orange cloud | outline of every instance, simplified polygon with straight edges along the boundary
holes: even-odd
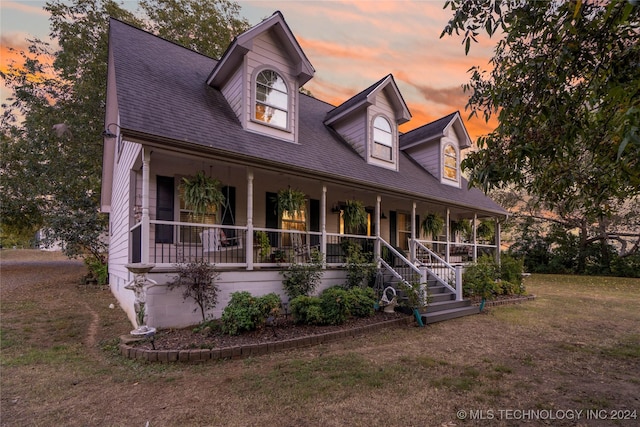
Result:
[[[26,4],[13,1],[9,1],[3,0],[2,5],[3,9],[12,9],[16,10],[30,14],[35,14],[39,15],[48,16],[50,14],[41,7],[37,6],[33,6]]]
[[[348,58],[351,60],[370,60],[379,54],[379,50],[371,47],[358,46],[357,49],[347,46],[343,44],[320,40],[314,40],[301,37],[297,37],[298,41],[305,52],[321,57],[338,58]]]

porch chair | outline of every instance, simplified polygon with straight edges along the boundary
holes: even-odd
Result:
[[[303,237],[301,233],[291,233],[291,241],[294,252],[295,252],[296,258],[301,257],[303,262],[308,262],[311,258],[311,253],[309,245],[305,244],[303,241]]]
[[[210,228],[200,233],[200,236],[204,252],[218,252],[238,249],[242,249],[242,239],[238,237],[231,238],[227,238],[223,230],[219,228]]]

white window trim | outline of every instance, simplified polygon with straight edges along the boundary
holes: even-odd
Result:
[[[395,153],[397,145],[397,131],[392,121],[386,115],[382,114],[377,114],[372,117],[370,127],[371,153],[371,157],[381,161],[387,162],[391,164],[395,164],[395,160],[396,156]],[[390,147],[382,143],[378,143],[375,139],[375,122],[378,118],[382,118],[387,121],[391,130],[391,145]],[[382,145],[391,149],[391,158],[386,158],[375,154],[375,148],[376,144]]]
[[[291,132],[292,124],[292,104],[293,106],[292,97],[294,95],[291,89],[292,86],[286,77],[286,74],[281,71],[276,67],[272,66],[262,66],[254,68],[251,78],[251,93],[250,116],[250,121],[257,124],[279,130],[280,131]],[[282,78],[287,90],[287,116],[286,127],[279,126],[256,119],[255,114],[257,102],[257,78],[260,73],[267,70],[273,71]]]
[[[441,169],[442,178],[441,181],[448,184],[453,185],[459,186],[461,173],[460,168],[460,151],[457,146],[453,141],[449,141],[445,139],[443,142],[441,152],[441,160],[442,164]],[[456,155],[455,159],[456,163],[455,170],[456,168],[456,178],[454,179],[447,177],[445,171],[447,167],[446,162],[447,154],[446,156],[445,151],[450,145],[453,149]]]

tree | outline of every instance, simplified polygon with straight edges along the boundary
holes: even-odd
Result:
[[[249,25],[247,19],[239,18],[240,6],[228,0],[203,1],[199,0],[141,0],[140,5],[150,20],[149,29],[156,34],[205,55],[216,58],[220,58],[235,36],[247,29]]]
[[[616,0],[609,2],[558,1],[550,2],[524,2],[493,0],[453,1],[444,4],[455,12],[442,34],[462,34],[466,53],[484,30],[490,37],[502,32],[490,61],[492,69],[488,71],[476,66],[471,68],[471,82],[463,87],[470,95],[468,106],[471,116],[483,115],[486,120],[497,113],[499,124],[494,131],[478,139],[478,151],[469,154],[462,165],[470,174],[470,183],[486,191],[508,188],[525,193],[538,210],[551,212],[553,217],[578,217],[582,255],[591,239],[590,229],[600,230],[597,239],[606,239],[608,233],[603,229],[618,212],[616,208],[624,205],[638,196],[640,192],[640,59],[640,6],[635,2]],[[579,262],[584,267],[584,255]]]
[[[60,49],[52,50],[49,44],[41,40],[31,39],[28,51],[21,52],[24,63],[14,63],[1,75],[12,94],[9,105],[3,105],[4,112],[0,126],[2,161],[0,165],[0,225],[3,231],[28,232],[41,228],[48,230],[48,240],[62,240],[66,254],[72,256],[89,253],[99,258],[104,257],[105,245],[102,236],[106,233],[107,218],[99,212],[103,122],[106,90],[108,24],[110,16],[143,28],[146,21],[149,27],[164,31],[169,38],[183,34],[183,27],[186,23],[200,29],[211,28],[217,37],[198,31],[189,46],[204,53],[219,54],[211,49],[212,40],[227,41],[247,26],[246,21],[236,18],[238,7],[227,1],[146,1],[143,6],[150,19],[141,20],[112,0],[76,0],[72,2],[52,0],[44,8],[50,13],[51,39],[56,41]],[[217,14],[221,14],[220,26],[208,27]],[[161,10],[165,5],[173,5],[168,12]],[[177,24],[172,32],[172,22]]]

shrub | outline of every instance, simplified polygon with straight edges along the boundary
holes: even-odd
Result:
[[[466,267],[463,276],[463,288],[467,296],[479,296],[483,299],[491,299],[497,292],[497,286],[496,281],[500,275],[495,261],[489,256],[484,256],[478,259],[476,263]]]
[[[295,322],[300,324],[323,325],[338,325],[344,323],[350,316],[363,317],[367,317],[374,314],[374,305],[376,301],[374,291],[370,288],[355,288],[347,290],[340,286],[335,286],[324,290],[319,297],[313,296],[299,296],[290,301],[290,307]]]
[[[268,294],[261,297],[256,297],[245,291],[231,293],[230,301],[223,311],[221,319],[223,333],[231,335],[236,335],[241,332],[254,330],[262,327],[265,323],[268,317],[277,315],[281,302],[279,296],[274,293]]]
[[[371,258],[362,253],[362,249],[359,245],[348,242],[351,244],[347,245],[346,244],[347,278],[346,288],[363,287],[368,285],[377,272],[377,265],[371,262]]]
[[[324,318],[321,305],[322,301],[319,297],[301,295],[291,300],[289,304],[295,323],[301,324],[320,325],[324,324]]]
[[[376,302],[375,294],[372,288],[356,288],[358,287],[350,289],[347,293],[348,305],[350,314],[357,317],[367,317],[371,316],[375,313],[374,306]]]
[[[178,275],[174,277],[174,280],[168,284],[168,288],[172,289],[176,287],[184,287],[183,294],[183,299],[192,298],[196,303],[198,307],[194,311],[200,309],[203,323],[206,319],[206,311],[215,307],[217,300],[219,289],[215,281],[219,276],[219,273],[215,271],[215,266],[203,260],[196,260],[192,262],[176,265]]]
[[[338,325],[344,323],[350,315],[350,312],[348,291],[339,286],[333,286],[323,291],[320,297],[321,301],[322,312],[324,317],[324,323],[332,325]]]
[[[500,271],[500,278],[502,282],[500,284],[500,293],[504,295],[519,295],[523,294],[525,290],[522,281],[522,276],[524,263],[522,259],[518,259],[507,254],[503,253],[501,256]]]
[[[287,270],[280,272],[284,276],[283,285],[284,291],[291,300],[301,295],[307,296],[314,292],[321,281],[322,275],[323,259],[321,253],[314,249],[311,253],[311,262],[303,264],[296,263],[292,263]]]
[[[106,260],[100,258],[92,255],[84,259],[84,262],[87,267],[89,271],[89,277],[95,279],[98,285],[102,285],[107,284],[108,280],[108,265]]]

